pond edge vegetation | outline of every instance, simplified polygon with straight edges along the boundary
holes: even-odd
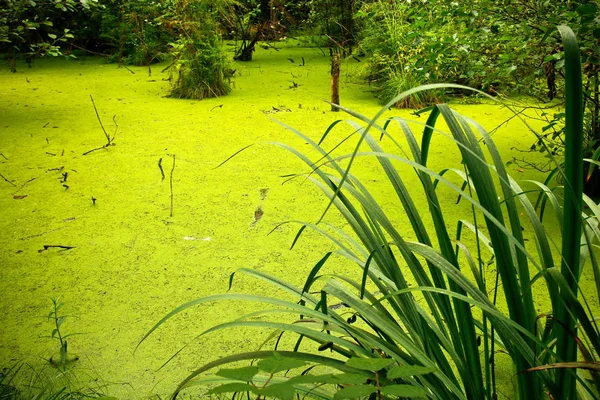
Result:
[[[586,298],[600,294],[600,273],[593,245],[600,236],[598,225],[600,208],[582,192],[583,166],[582,146],[583,118],[581,63],[576,39],[570,27],[558,27],[565,49],[566,103],[566,155],[564,165],[554,160],[563,188],[553,188],[536,181],[543,206],[552,208],[562,229],[561,245],[553,246],[558,238],[548,238],[536,207],[516,181],[510,177],[490,135],[476,122],[462,116],[443,104],[432,107],[420,144],[410,127],[402,119],[390,118],[381,126],[377,121],[390,106],[419,91],[447,88],[469,89],[463,86],[437,84],[421,86],[396,96],[372,119],[345,108],[339,108],[367,125],[350,122],[360,135],[353,153],[335,157],[321,147],[333,124],[318,143],[283,123],[322,155],[316,162],[286,144],[276,143],[307,164],[310,170],[308,177],[330,200],[324,214],[333,206],[344,216],[355,237],[337,229],[335,236],[325,222],[303,223],[293,243],[309,227],[336,245],[336,253],[362,267],[362,280],[358,282],[342,275],[318,275],[332,253],[327,253],[315,266],[300,289],[276,277],[245,268],[236,271],[266,282],[296,298],[297,302],[248,294],[227,293],[193,300],[172,311],[151,328],[140,344],[167,320],[192,306],[222,300],[256,301],[265,305],[265,311],[252,313],[201,332],[197,337],[229,327],[258,327],[274,329],[275,335],[295,333],[298,337],[295,349],[251,352],[225,357],[198,368],[177,387],[171,398],[192,385],[218,383],[211,393],[244,392],[279,398],[292,398],[281,393],[307,392],[319,398],[356,398],[358,393],[378,399],[394,396],[412,397],[409,387],[419,389],[417,396],[445,399],[496,399],[495,356],[499,350],[510,356],[514,369],[514,396],[522,399],[598,397],[600,392],[597,357],[600,350],[600,332]],[[350,170],[357,157],[376,157],[410,220],[417,242],[407,241],[359,179]],[[447,169],[437,172],[427,167],[427,158],[439,116],[444,120],[461,154],[465,170]],[[472,208],[472,221],[460,220],[454,233],[449,229],[435,189],[441,184],[456,192]],[[399,162],[411,166],[418,174],[435,228],[427,232],[418,207],[394,165]],[[383,150],[377,137],[400,146],[386,130],[390,123],[397,123],[409,144],[413,160]],[[578,293],[583,264],[591,266],[597,293]],[[203,372],[243,360],[263,360],[251,370],[222,368],[212,377],[199,377]],[[276,376],[274,370],[259,366],[265,360],[303,370],[291,374],[291,378]],[[532,285],[550,299],[552,311],[538,315]],[[536,253],[531,253],[526,247],[521,224],[533,227]],[[343,377],[310,375],[316,365],[340,371]],[[285,313],[296,315],[294,322],[283,323],[257,317]],[[414,373],[396,375],[394,367],[425,368]],[[487,282],[486,268],[496,265],[496,282]],[[454,174],[463,180],[462,188],[452,183],[445,175]],[[407,392],[386,392],[383,387],[403,386]],[[327,306],[334,301],[345,305],[340,313]],[[339,393],[352,385],[357,389],[353,397]],[[469,248],[461,239],[470,234],[476,248]],[[506,304],[497,306],[498,292],[503,290]],[[560,247],[560,268],[551,249]],[[324,281],[324,285],[314,294],[313,284]],[[311,341],[315,351],[300,351]],[[333,352],[332,356],[319,355],[316,350]],[[349,373],[353,377],[350,383],[343,379]],[[414,280],[418,285],[410,287],[407,281]],[[488,161],[481,144],[487,148]],[[583,212],[583,202],[590,211]]]

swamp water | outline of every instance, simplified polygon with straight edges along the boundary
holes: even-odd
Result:
[[[285,150],[263,142],[280,141],[306,152],[308,145],[270,119],[278,119],[317,141],[331,122],[348,115],[329,112],[329,60],[317,49],[284,48],[279,51],[258,49],[253,62],[236,64],[233,93],[223,98],[196,101],[164,98],[169,86],[163,64],[148,68],[130,67],[131,71],[95,58],[38,60],[30,70],[24,63],[14,75],[4,66],[0,72],[0,175],[0,252],[0,355],[3,367],[21,361],[40,366],[58,350],[57,342],[48,338],[54,326],[47,318],[53,296],[65,302],[63,333],[82,333],[69,339],[69,350],[81,357],[76,367],[82,376],[101,378],[88,384],[122,399],[139,399],[168,392],[192,370],[223,355],[256,348],[269,332],[229,330],[195,339],[203,330],[257,308],[253,305],[232,303],[208,305],[182,314],[159,329],[133,354],[138,341],[160,318],[180,304],[199,297],[226,292],[230,274],[240,267],[259,269],[301,285],[313,266],[333,245],[307,231],[292,252],[288,249],[300,225],[277,225],[288,220],[316,221],[326,204],[324,197],[308,182],[299,178],[283,185],[283,175],[308,171],[306,167]],[[342,68],[341,104],[372,117],[379,109],[378,103],[357,76],[362,64],[351,58]],[[506,159],[523,155],[512,148],[527,149],[534,140],[524,127],[513,121],[494,134]],[[456,109],[491,130],[511,115],[499,106],[455,104]],[[459,166],[458,153],[449,143],[434,142],[429,165]],[[234,281],[234,290],[270,295],[272,289],[240,277]],[[333,257],[324,271],[358,274],[357,268]],[[103,146],[107,141],[95,116],[91,94],[108,135],[114,135],[114,145],[83,155],[87,151]],[[330,148],[353,130],[340,125],[327,140]],[[516,179],[544,179],[540,174],[510,166]],[[377,184],[379,170],[367,162],[356,166]],[[379,192],[385,208],[398,208],[387,187]],[[157,369],[189,340],[190,346],[161,370]],[[256,144],[222,166],[214,168],[238,150],[250,144]],[[407,111],[391,110],[385,114],[417,119]],[[328,221],[341,226],[340,219],[331,211]],[[416,181],[416,175],[407,168],[406,179]],[[446,205],[458,209],[453,196]],[[173,202],[171,214],[171,173]]]

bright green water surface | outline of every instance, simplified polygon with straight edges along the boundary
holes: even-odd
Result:
[[[347,116],[329,111],[330,82],[328,59],[317,49],[284,48],[279,51],[259,49],[251,63],[238,64],[233,93],[227,97],[199,101],[164,98],[169,86],[163,64],[154,66],[150,77],[147,68],[131,67],[132,72],[94,58],[39,60],[29,70],[24,63],[14,75],[5,66],[0,69],[0,174],[10,182],[0,178],[0,358],[3,366],[18,360],[40,365],[57,350],[57,343],[47,338],[53,328],[45,317],[50,310],[49,297],[62,296],[69,317],[63,326],[64,333],[83,333],[70,339],[70,350],[81,356],[77,369],[102,379],[96,385],[123,399],[138,399],[157,393],[167,393],[192,369],[218,357],[244,349],[254,349],[267,332],[228,331],[196,340],[179,356],[157,373],[157,369],[178,349],[206,329],[252,308],[241,304],[214,304],[185,314],[165,325],[134,353],[135,346],[152,325],[174,307],[194,298],[226,291],[229,275],[241,266],[274,273],[300,286],[311,267],[333,246],[308,232],[293,251],[288,250],[299,225],[283,225],[267,236],[278,223],[289,220],[316,221],[325,206],[324,197],[307,182],[299,179],[283,185],[281,175],[306,171],[306,167],[283,150],[264,142],[282,141],[305,151],[309,146],[270,119],[274,117],[318,140],[330,122]],[[357,78],[362,64],[351,58],[342,68],[341,103],[371,117],[380,109],[369,88]],[[513,120],[494,135],[506,159],[523,156],[512,147],[527,149],[533,140],[524,127]],[[499,106],[455,104],[455,108],[492,130],[511,114]],[[447,141],[436,139],[429,165],[459,166],[459,157]],[[117,124],[114,146],[83,155],[87,151],[107,143],[89,97],[93,97],[107,132],[112,135]],[[270,294],[270,290],[244,278],[235,283],[236,290]],[[382,187],[379,193],[382,203],[404,223],[389,190]],[[356,273],[355,268],[332,257],[328,272]],[[542,179],[542,175],[510,166],[517,179]],[[356,164],[377,185],[379,171],[369,163]],[[253,143],[252,147],[218,169],[214,168],[237,150]],[[333,132],[329,147],[352,130],[348,126]],[[174,154],[177,158],[173,174],[173,217],[169,181]],[[415,118],[407,111],[393,110],[385,114]],[[53,248],[39,252],[46,245],[74,246],[68,250]],[[459,209],[451,195],[447,200],[448,207]],[[160,158],[167,179],[163,180],[158,165]],[[328,220],[342,226],[334,212]],[[407,168],[406,180],[416,179]],[[263,216],[256,221],[259,206]]]

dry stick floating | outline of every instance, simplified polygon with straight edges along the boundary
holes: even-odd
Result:
[[[159,168],[161,173],[162,179],[164,182],[165,176],[164,171],[162,165],[162,158],[163,157],[159,158],[158,165]]]
[[[35,180],[36,179],[38,178],[35,177],[33,178],[32,178],[20,185],[19,190],[21,189],[29,183]]]
[[[111,145],[112,143],[112,142],[116,136],[118,129],[118,125],[116,119],[116,114],[114,114],[112,119],[115,126],[115,131],[111,139],[110,140]]]
[[[171,169],[170,178],[170,191],[171,195],[170,200],[171,198],[170,209],[170,217],[174,216],[173,215],[173,174],[175,167],[175,159],[176,157],[174,153],[172,156],[173,160],[172,171]]]
[[[93,105],[94,109],[95,112],[100,125],[104,133],[107,140],[108,144],[110,144],[111,140],[110,136],[108,134],[105,129],[101,120],[96,106],[95,107],[95,103],[91,94],[90,93],[90,98]]]
[[[36,234],[24,237],[19,238],[19,240],[27,240],[33,238],[42,236],[46,234],[60,230],[65,228],[64,226],[62,227],[56,228],[51,230]]]
[[[109,146],[113,145],[113,141],[118,129],[118,125],[116,122],[116,115],[113,116],[113,121],[115,125],[115,131],[112,137],[111,138],[104,127],[98,112],[97,108],[93,99],[92,95],[90,93],[90,98],[92,102],[93,107],[102,130],[107,140],[107,143],[103,146],[90,150],[82,154],[86,155],[94,151],[109,147]]]
[[[173,61],[166,67],[162,70],[161,69],[161,73],[163,73],[165,72],[170,68],[178,61],[180,57],[175,57]]]
[[[0,173],[0,177],[8,183],[15,187],[17,186],[12,182],[10,181],[5,177],[1,174]]]
[[[125,69],[131,73],[131,74],[135,74],[135,72],[129,68],[124,64],[123,63],[119,63],[119,68],[121,68],[121,67]]]
[[[76,248],[74,247],[76,246],[55,245],[45,245],[42,247],[44,248],[37,251],[40,253],[47,250],[51,248],[58,248],[67,250]]]

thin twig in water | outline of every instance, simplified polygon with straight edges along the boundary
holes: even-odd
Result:
[[[172,156],[173,160],[172,171],[171,169],[170,178],[170,191],[171,195],[170,200],[171,200],[170,205],[170,217],[174,216],[173,215],[173,174],[175,167],[175,159],[176,157],[174,153]]]
[[[8,160],[8,158],[2,153],[0,153],[0,157],[1,156],[6,160]]]
[[[0,177],[8,183],[15,187],[17,186],[12,182],[10,181],[5,177],[1,174],[0,173]]]
[[[159,158],[158,165],[159,168],[161,173],[162,179],[164,182],[165,176],[164,171],[162,165],[162,158],[163,157]]]
[[[20,184],[19,190],[23,188],[24,186],[33,181],[37,178],[35,177],[33,178],[32,178],[27,181],[21,185]]]
[[[111,139],[104,127],[99,115],[98,111],[95,105],[95,103],[91,94],[90,93],[90,98],[92,102],[94,109],[95,112],[100,125],[104,133],[107,140],[107,145],[110,145],[111,141]]]
[[[51,230],[36,234],[24,237],[18,238],[21,240],[25,240],[33,238],[42,236],[46,234],[60,230],[66,228],[64,227],[60,227]]]
[[[176,57],[169,65],[162,70],[161,69],[161,73],[164,73],[165,72],[175,64],[179,59],[179,57]]]
[[[555,166],[552,160],[546,162],[540,165],[534,162],[530,162],[524,159],[525,158],[519,159],[513,157],[513,163],[520,168],[524,169],[528,169],[530,168],[538,171],[543,173],[547,173],[553,170]]]
[[[130,73],[135,74],[135,72],[129,68],[124,64],[120,63],[122,64],[119,64],[119,67],[121,67],[125,69],[130,72]]]
[[[100,146],[102,147],[95,148],[84,153],[82,154],[85,155],[86,155],[92,152],[103,149],[107,147],[105,144],[104,146]]]
[[[113,122],[115,125],[115,132],[111,138],[104,127],[99,115],[98,111],[95,105],[92,95],[90,93],[90,98],[92,102],[97,118],[104,134],[107,140],[107,143],[101,147],[95,148],[82,154],[86,155],[92,152],[106,148],[113,145],[113,141],[116,136],[118,129],[118,125],[116,121],[116,113],[113,117]]]
[[[116,136],[118,129],[118,125],[116,121],[116,113],[113,117],[113,122],[115,126],[115,131],[111,139],[110,138],[110,143],[112,143],[112,142]]]
[[[89,154],[95,151],[104,149],[108,147],[108,145],[103,145],[103,146],[96,148],[95,148],[84,153],[82,154],[85,155]]]

